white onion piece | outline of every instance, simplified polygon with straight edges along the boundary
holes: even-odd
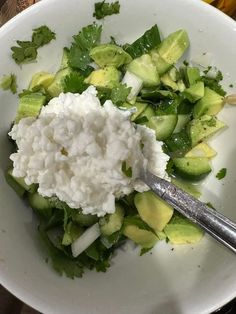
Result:
[[[80,237],[71,244],[72,253],[74,257],[76,257],[89,247],[100,235],[101,234],[98,222],[85,231]]]
[[[142,89],[143,83],[142,79],[141,79],[137,76],[128,71],[127,70],[122,80],[122,84],[126,84],[128,86],[126,87],[131,87],[131,89],[130,93],[127,98],[129,100],[130,100],[137,96],[141,89]]]

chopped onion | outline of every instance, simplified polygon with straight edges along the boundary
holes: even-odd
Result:
[[[123,78],[122,83],[127,85],[127,87],[131,87],[131,89],[130,93],[127,98],[129,100],[130,100],[137,96],[141,89],[142,89],[143,83],[142,79],[141,79],[137,76],[128,71],[127,70]]]
[[[76,257],[89,247],[100,235],[101,234],[98,222],[85,231],[80,237],[71,244],[72,253],[74,257]]]
[[[232,94],[234,95],[229,95],[224,98],[224,103],[226,103],[232,105],[236,105],[236,94]]]

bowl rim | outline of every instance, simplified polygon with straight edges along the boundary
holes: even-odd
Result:
[[[9,280],[6,275],[4,277],[4,272],[1,272],[0,284],[7,290],[23,302],[34,308],[35,310],[42,311],[46,313],[52,308],[41,300],[34,297],[24,290],[18,289],[18,284],[13,280]],[[46,7],[48,3],[55,3],[59,0],[40,0],[24,10],[12,18],[0,27],[0,38],[8,33],[11,29],[11,27],[21,23],[24,18],[30,15],[38,10],[38,9]],[[236,22],[234,19],[218,9],[201,0],[196,0],[190,4],[197,7],[201,7],[207,13],[214,13],[220,19],[226,23],[236,31]],[[228,297],[223,299],[210,309],[212,312],[216,311],[220,309],[231,301],[236,297],[236,292],[232,291],[232,293],[228,295]],[[187,3],[190,5],[188,0],[177,0],[183,3]],[[208,314],[208,312],[204,313]]]

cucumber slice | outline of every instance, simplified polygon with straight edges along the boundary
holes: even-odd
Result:
[[[109,236],[114,233],[120,230],[121,229],[124,217],[124,210],[120,205],[116,204],[116,209],[115,213],[108,215],[107,217],[101,218],[99,222],[100,226],[101,233],[106,236]]]
[[[5,175],[5,177],[6,181],[11,188],[16,192],[18,196],[23,197],[26,191],[19,183],[17,183],[13,176],[8,172],[10,171],[7,171]]]
[[[191,180],[197,181],[202,179],[211,172],[211,167],[208,158],[202,157],[204,158],[181,157],[183,158],[173,158],[173,162],[175,167],[175,170],[176,174],[177,174],[183,178]]]
[[[178,114],[178,120],[174,130],[173,133],[177,133],[181,131],[186,125],[190,120],[191,116],[190,114]]]
[[[159,116],[152,116],[149,120],[147,124],[148,127],[154,130],[155,130],[157,140],[164,140],[168,138],[173,132],[176,126],[178,118],[177,115],[163,115]]]
[[[125,103],[120,107],[119,108],[127,110],[134,108],[138,109],[137,110],[136,112],[131,115],[131,121],[135,121],[136,117],[137,118],[144,112],[148,105],[147,103],[139,102],[135,102],[135,104],[133,105],[129,103]]]
[[[98,221],[98,217],[95,215],[88,214],[84,214],[80,211],[78,211],[74,216],[74,221],[76,221],[79,225],[87,227],[91,226],[97,222]]]
[[[15,190],[14,186],[15,186],[17,190],[17,186],[20,186],[24,191],[24,192],[20,192],[20,189],[18,189],[20,193],[19,195],[22,196],[26,190],[28,192],[31,193],[35,193],[37,189],[37,185],[35,184],[27,185],[25,182],[24,178],[22,178],[14,177],[12,174],[13,170],[12,168],[7,171],[7,181]],[[15,182],[16,184],[13,183]],[[12,185],[11,183],[12,181]],[[22,195],[20,195],[21,193]]]
[[[49,200],[38,193],[36,192],[37,193],[29,194],[28,197],[29,205],[38,213],[46,218],[50,217],[51,215],[52,209]]]
[[[57,97],[62,91],[63,93],[63,82],[64,78],[72,72],[72,69],[68,68],[63,68],[65,69],[60,70],[57,72],[53,81],[48,87],[47,90],[49,94],[53,97]]]

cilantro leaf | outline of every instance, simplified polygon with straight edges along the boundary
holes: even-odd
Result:
[[[17,87],[16,76],[15,74],[11,74],[9,75],[5,75],[1,78],[0,83],[0,88],[2,88],[4,90],[10,90],[14,95],[17,91]]]
[[[120,6],[119,1],[118,1],[111,3],[106,3],[105,0],[104,1],[95,3],[94,8],[95,6],[95,11],[93,14],[94,17],[96,17],[96,19],[101,19],[107,16],[115,14],[119,14],[120,10]]]
[[[45,25],[33,30],[32,39],[32,43],[34,43],[36,47],[40,47],[45,45],[49,43],[51,40],[56,39],[56,36],[54,32],[49,29],[46,25]]]
[[[148,248],[142,248],[140,252],[140,256],[144,255],[145,254],[151,250],[152,250],[152,247]]]
[[[31,41],[16,41],[18,46],[15,46],[11,47],[12,52],[12,56],[16,63],[19,64],[31,62],[31,61],[36,60],[37,56],[37,49],[42,46],[48,44],[51,40],[56,38],[55,33],[51,31],[48,27],[45,25],[33,30],[32,39]]]
[[[126,44],[123,48],[126,52],[130,54],[132,58],[136,58],[150,51],[155,48],[159,45],[161,41],[159,31],[157,25],[155,25],[148,30],[139,38],[131,44]]]
[[[83,28],[82,29],[77,35],[73,36],[74,40],[70,49],[69,54],[69,65],[73,68],[79,69],[83,71],[85,71],[91,61],[91,59],[89,55],[89,52],[100,40],[102,30],[102,26],[98,26],[98,25],[94,23]]]
[[[122,168],[121,168],[123,173],[128,177],[131,178],[132,176],[132,168],[127,166],[127,165],[126,161],[123,161],[122,164]]]
[[[122,105],[126,100],[128,95],[129,95],[131,89],[129,86],[129,88],[124,84],[119,84],[118,86],[112,89],[111,94],[111,98],[110,98],[115,105],[118,106]]]
[[[222,82],[223,76],[221,71],[218,71],[215,77],[208,77],[207,75],[211,67],[210,67],[204,72],[205,74],[205,76],[202,76],[201,79],[205,85],[206,86],[213,90],[217,93],[222,96],[225,96],[226,94],[226,93],[222,87],[220,83],[221,80]]]
[[[227,173],[227,169],[225,168],[223,168],[220,170],[219,171],[216,175],[216,178],[219,180],[223,179],[226,175]]]
[[[84,77],[83,77],[77,72],[72,72],[64,78],[63,85],[63,92],[68,93],[66,92],[77,93],[81,93],[88,88],[89,85],[84,82]]]

